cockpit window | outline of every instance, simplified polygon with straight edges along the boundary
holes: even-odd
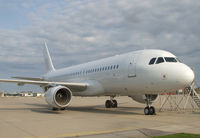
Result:
[[[155,63],[156,58],[152,58],[149,63],[149,65],[151,65]]]
[[[165,57],[166,62],[176,62],[178,61],[174,58],[172,57]]]
[[[159,64],[164,62],[164,61],[163,57],[159,57],[156,62],[156,64]]]
[[[158,64],[162,63],[167,62],[175,63],[180,62],[178,58],[174,57],[159,57],[157,58],[155,57],[150,60],[149,65]],[[156,59],[157,59],[157,60],[156,61]]]

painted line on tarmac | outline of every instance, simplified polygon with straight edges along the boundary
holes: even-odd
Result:
[[[138,129],[136,128],[131,127],[127,128],[115,129],[109,130],[95,131],[81,132],[75,133],[63,134],[59,136],[61,137],[73,137],[80,136],[95,135],[104,134],[113,133],[126,131]]]
[[[114,133],[133,130],[139,129],[136,127],[129,127],[127,128],[114,129],[108,130],[92,131],[81,132],[69,133],[59,135],[49,136],[37,136],[37,138],[44,138],[59,137],[74,137],[87,136],[96,135],[105,134]],[[24,137],[27,138],[34,138],[32,137]]]

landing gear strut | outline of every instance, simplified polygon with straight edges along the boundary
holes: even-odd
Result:
[[[151,102],[150,104],[150,95],[145,95],[146,97],[146,103],[147,105],[144,109],[144,114],[147,115],[155,115],[155,108],[152,106],[150,106]]]
[[[114,99],[114,97],[111,97],[109,101],[108,99],[105,103],[105,107],[108,108],[117,108],[118,106],[117,100]]]

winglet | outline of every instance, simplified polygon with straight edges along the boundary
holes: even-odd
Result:
[[[50,72],[55,70],[51,57],[49,53],[49,52],[46,42],[44,41],[45,46],[44,49],[43,53],[44,55],[44,60],[46,68],[46,72]]]

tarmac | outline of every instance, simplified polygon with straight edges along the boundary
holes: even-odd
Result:
[[[105,101],[110,97],[93,97],[89,98],[73,97],[71,104],[65,111],[52,111],[46,103],[44,98],[28,97],[2,97],[0,100],[0,138],[36,138],[34,137],[43,138],[54,138],[77,137],[85,138],[100,137],[110,138],[137,137],[144,137],[157,136],[178,133],[180,132],[200,134],[200,111],[190,112],[158,112],[154,115],[145,116],[143,110],[146,105],[138,103],[127,97],[117,97],[118,104],[119,108],[106,109],[104,106]],[[159,102],[154,105],[158,111]]]

